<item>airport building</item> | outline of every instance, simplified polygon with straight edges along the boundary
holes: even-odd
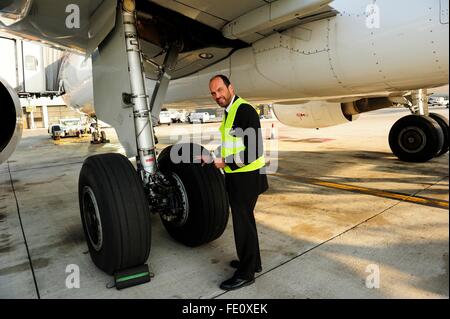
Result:
[[[0,33],[0,58],[2,62],[0,66],[0,77],[7,81],[9,85],[15,89],[19,94],[23,113],[23,126],[25,129],[38,128],[46,128],[53,123],[58,123],[60,119],[71,118],[83,118],[83,115],[67,107],[61,97],[56,96],[60,89],[58,81],[58,71],[61,61],[62,51],[26,41],[2,37]]]

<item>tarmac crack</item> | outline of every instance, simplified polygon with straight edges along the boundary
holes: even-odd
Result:
[[[32,274],[36,292],[38,300],[39,299],[41,299],[38,286],[33,264],[31,257],[27,240],[24,229],[19,206],[17,197],[14,185],[10,168],[9,161],[7,162],[10,181],[11,187],[13,192],[17,210],[19,219],[20,226],[25,246],[30,267]]]

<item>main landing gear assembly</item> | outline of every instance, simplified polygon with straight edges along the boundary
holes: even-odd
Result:
[[[426,90],[418,90],[412,94],[410,103],[408,106],[413,114],[404,117],[398,120],[393,126],[389,134],[389,144],[394,155],[396,155],[400,160],[408,162],[425,162],[435,157],[439,157],[448,152],[449,148],[449,121],[444,116],[434,113],[429,113],[428,106],[428,98]]]
[[[124,1],[122,15],[131,87],[131,94],[138,154],[136,158],[137,171],[125,156],[118,154],[104,154],[92,156],[86,159],[80,172],[78,189],[81,218],[90,256],[96,266],[108,274],[115,276],[117,282],[126,287],[149,281],[148,272],[142,270],[150,254],[151,242],[151,213],[160,215],[163,225],[173,239],[187,246],[194,247],[210,242],[221,236],[227,225],[229,214],[229,206],[222,173],[212,165],[203,166],[196,160],[199,155],[209,153],[198,144],[177,144],[164,149],[156,161],[155,140],[150,110],[160,108],[166,92],[169,77],[166,70],[177,60],[178,46],[167,48],[166,59],[160,69],[161,73],[149,106],[144,83],[142,60],[135,23],[134,1]],[[121,279],[118,274],[127,274]],[[134,269],[140,269],[138,274]],[[128,280],[129,284],[123,285]]]

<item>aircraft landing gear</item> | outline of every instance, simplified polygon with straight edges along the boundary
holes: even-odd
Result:
[[[117,276],[145,265],[150,252],[151,232],[150,212],[160,214],[163,224],[174,239],[188,246],[197,246],[211,241],[219,237],[226,228],[229,214],[229,208],[224,178],[219,170],[212,165],[202,166],[196,158],[200,155],[207,155],[207,151],[198,144],[177,144],[164,149],[156,161],[155,139],[151,115],[158,115],[166,93],[170,77],[167,72],[176,61],[179,49],[175,44],[167,48],[164,64],[160,68],[160,76],[152,96],[149,108],[145,87],[142,64],[142,59],[135,24],[134,1],[124,0],[122,13],[117,15],[116,28],[112,33],[111,37],[125,38],[126,61],[128,65],[131,93],[125,93],[130,99],[134,119],[135,139],[137,147],[136,165],[137,171],[126,157],[118,154],[103,154],[92,156],[86,159],[81,169],[79,181],[79,194],[80,212],[86,239],[91,257],[95,264],[106,273]],[[106,45],[101,50],[117,50],[117,47]]]
[[[431,118],[437,122],[441,128],[443,132],[444,142],[443,141],[443,146],[440,152],[438,152],[436,156],[438,157],[448,152],[449,150],[449,120],[442,115],[435,113],[429,113],[430,118]]]
[[[391,129],[389,136],[389,144],[393,153],[401,160],[409,162],[425,162],[436,156],[441,150],[443,146],[444,136],[441,127],[432,118],[421,115],[409,115],[398,120]]]
[[[413,115],[409,115],[398,120],[391,129],[389,135],[389,144],[394,155],[396,155],[400,160],[408,162],[425,162],[435,157],[440,156],[448,151],[448,120],[437,114],[428,112],[428,107],[426,90],[418,90],[412,94],[412,102],[409,106]]]
[[[91,136],[91,144],[99,144],[108,143],[111,141],[106,138],[106,134],[105,131],[100,131],[97,118],[95,118],[94,130],[92,131]]]

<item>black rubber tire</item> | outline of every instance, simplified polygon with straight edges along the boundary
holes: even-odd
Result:
[[[436,156],[437,157],[441,156],[449,151],[449,121],[445,116],[435,113],[430,113],[429,116],[437,122],[440,126],[443,132],[444,136],[444,141],[443,146],[441,150]]]
[[[91,257],[95,265],[106,273],[111,275],[120,270],[144,264],[149,256],[151,244],[151,228],[149,207],[140,178],[130,161],[122,155],[110,153],[91,156],[84,161],[80,174],[78,187],[80,211],[85,236]],[[91,232],[91,238],[88,232],[89,227],[86,221],[89,209],[89,202],[93,203],[89,194],[89,188],[94,195],[100,217],[100,223],[103,236],[98,236],[98,233]],[[100,240],[94,236],[102,237],[102,245]]]
[[[408,115],[398,120],[391,129],[389,135],[389,144],[392,151],[400,160],[408,162],[425,162],[436,156],[442,149],[444,142],[444,134],[441,128],[437,122],[428,116],[414,115]],[[414,145],[406,140],[409,136],[414,141]]]
[[[161,218],[163,224],[171,237],[187,246],[192,247],[198,246],[212,241],[220,237],[225,230],[228,222],[229,214],[229,205],[224,178],[220,171],[212,164],[201,166],[200,162],[195,164],[192,160],[203,152],[209,152],[201,146],[197,144],[177,144],[165,148],[160,154],[158,158],[158,163],[159,167],[164,174],[169,174],[173,172],[180,178],[186,191],[189,205],[188,216],[186,222],[180,226],[175,225]],[[188,161],[175,164],[170,157],[172,147],[176,147],[175,151],[180,153],[190,150],[190,157]]]

